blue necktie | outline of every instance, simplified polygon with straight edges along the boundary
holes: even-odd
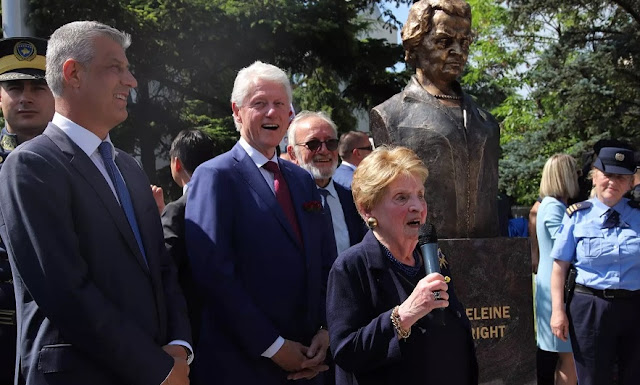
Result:
[[[112,145],[108,142],[102,142],[99,146],[99,151],[110,178],[114,186],[122,208],[133,232],[139,248],[146,262],[147,261],[140,233],[137,223],[131,198],[125,183],[113,160],[112,151]]]
[[[331,210],[327,199],[330,194],[329,191],[323,188],[319,188],[318,190],[324,201],[323,203],[324,213],[328,219],[328,220],[330,224],[331,234],[335,236],[334,230]],[[336,243],[336,253],[338,252],[337,247],[337,240]]]
[[[604,222],[602,226],[604,228],[613,228],[619,226],[620,221],[618,212],[612,209],[608,209],[610,210],[607,210],[608,216]]]
[[[327,200],[328,194],[329,196],[329,191],[323,188],[318,189],[318,190],[324,201],[323,203],[323,207],[325,212],[325,215],[330,219],[331,223],[333,227],[331,210]]]

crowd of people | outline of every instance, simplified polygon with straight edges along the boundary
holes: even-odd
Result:
[[[366,133],[350,132],[338,137],[337,125],[323,112],[304,111],[294,115],[290,80],[281,68],[258,61],[238,71],[230,98],[233,120],[241,137],[231,150],[217,156],[212,139],[196,128],[180,132],[170,147],[172,179],[184,190],[181,198],[165,206],[160,187],[152,186],[134,158],[114,146],[109,132],[128,117],[127,100],[136,83],[125,52],[132,40],[128,34],[98,22],[79,21],[60,26],[49,39],[17,38],[0,40],[0,100],[6,125],[0,138],[1,313],[0,383],[49,384],[289,384],[478,384],[478,368],[470,323],[455,291],[446,262],[439,272],[430,272],[418,242],[428,219],[427,197],[430,171],[417,153],[403,146],[373,147]],[[539,349],[559,354],[552,376],[556,384],[609,384],[616,366],[619,384],[633,384],[640,376],[640,266],[640,218],[637,200],[624,197],[635,185],[636,160],[632,148],[616,144],[599,147],[590,173],[594,197],[571,205],[579,190],[577,162],[565,153],[552,156],[543,168],[536,228],[539,259],[536,283],[537,337]],[[286,134],[288,138],[285,161],[276,151]]]
[[[334,302],[326,303],[327,292],[337,292],[350,282],[327,278],[336,256],[367,238],[381,250],[390,250],[387,260],[419,270],[422,263],[416,248],[418,232],[426,217],[424,185],[428,170],[409,149],[375,150],[365,133],[347,133],[339,141],[337,126],[322,112],[301,112],[292,120],[292,91],[286,73],[273,65],[257,62],[238,72],[230,102],[240,140],[231,151],[215,157],[212,139],[199,130],[185,130],[176,137],[170,151],[172,176],[185,195],[165,206],[159,188],[152,186],[135,160],[112,145],[110,131],[127,118],[127,99],[138,83],[130,71],[125,51],[131,42],[129,35],[98,22],[71,22],[55,30],[48,42],[29,38],[6,39],[1,42],[6,58],[0,81],[5,121],[2,144],[0,237],[11,268],[2,265],[8,288],[2,306],[16,310],[7,323],[15,333],[4,340],[17,340],[17,358],[6,357],[5,375],[27,384],[130,384],[243,383],[280,384],[292,380],[303,383],[345,383],[343,370],[331,360],[329,324],[351,315],[334,313]],[[410,276],[419,287],[412,296],[423,302],[412,306],[409,300],[386,314],[387,336],[400,352],[400,341],[408,340],[407,331],[434,309],[459,303],[441,274]],[[356,180],[352,185],[377,189],[355,203],[351,192],[353,168],[365,175],[380,174],[380,156],[401,154],[394,178],[384,178],[378,186]],[[466,318],[450,331],[459,338],[469,357],[465,383],[478,374]],[[288,131],[290,163],[276,156],[276,148]],[[339,151],[345,159],[339,184],[332,179],[339,162]],[[37,68],[16,56],[22,53],[36,57]],[[428,340],[422,340],[418,352],[429,347]],[[376,161],[362,163],[367,155]],[[406,261],[406,251],[416,259]]]

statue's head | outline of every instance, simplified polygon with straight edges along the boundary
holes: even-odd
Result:
[[[472,38],[471,27],[471,7],[465,0],[422,0],[413,4],[409,11],[408,18],[401,32],[406,62],[413,67],[421,70],[427,74],[456,78],[461,74],[467,59]]]

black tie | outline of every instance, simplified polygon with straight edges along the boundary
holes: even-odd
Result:
[[[607,218],[604,222],[602,227],[605,228],[613,228],[619,226],[620,219],[619,217],[619,213],[613,209],[609,209],[607,212],[608,214]]]
[[[332,220],[332,216],[330,206],[329,206],[327,198],[329,194],[329,191],[325,189],[321,188],[319,190],[320,195],[322,195],[324,202],[323,201],[323,206],[325,213],[331,222],[332,226],[333,225]]]

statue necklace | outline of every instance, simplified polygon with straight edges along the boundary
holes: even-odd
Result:
[[[457,95],[436,94],[435,94],[430,94],[437,99],[448,100],[461,100],[462,98],[461,96]]]

